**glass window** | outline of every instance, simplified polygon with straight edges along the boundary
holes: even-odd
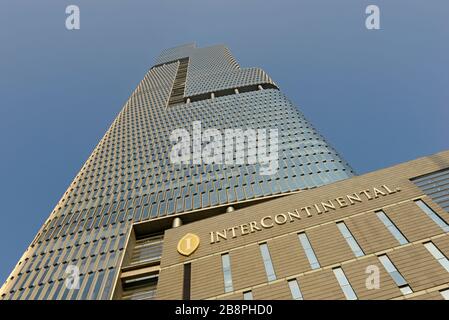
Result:
[[[63,287],[65,286],[65,281],[64,280],[57,282],[57,286],[55,282],[55,286],[56,286],[54,293],[53,293],[51,298],[52,300],[56,300]]]
[[[294,280],[289,280],[288,283],[292,296],[293,299],[296,300],[303,300],[303,297],[299,287],[298,283],[296,279],[292,279]]]
[[[298,236],[301,244],[305,252],[309,262],[312,269],[316,269],[320,268],[320,265],[315,254],[313,250],[306,234],[301,232]]]
[[[268,247],[266,243],[260,245],[260,249],[262,256],[268,281],[271,281],[276,280],[276,277],[271,259],[271,258]]]
[[[345,275],[341,267],[333,269],[334,275],[335,275],[340,286],[347,300],[357,300],[357,297],[353,289]]]
[[[413,292],[409,285],[405,285],[405,286],[400,287],[400,291],[401,291],[403,295],[405,295],[413,293]]]
[[[416,200],[415,203],[440,227],[446,232],[449,232],[449,225],[436,213],[425,203],[421,200]]]
[[[225,292],[229,292],[233,291],[232,275],[231,272],[230,258],[229,254],[223,254],[222,257],[222,266],[224,278],[224,282]]]
[[[444,210],[449,213],[449,168],[442,170],[440,170],[411,180],[427,195]]]
[[[95,274],[96,273],[90,273],[92,274],[88,274],[85,278],[85,286],[80,290],[81,292],[81,296],[77,299],[85,300],[88,298],[88,294],[94,278]]]
[[[113,281],[115,276],[115,269],[110,269],[108,275],[108,276],[105,282],[105,286],[102,293],[102,300],[106,300],[110,299],[111,291],[113,285],[114,285]]]
[[[33,299],[34,300],[43,300],[40,297],[41,294],[43,290],[45,285],[39,285],[39,287],[37,288],[39,288],[36,294]]]
[[[244,300],[253,300],[253,296],[252,291],[246,291],[248,292],[244,292],[243,295]]]
[[[413,293],[412,289],[410,287],[407,282],[399,272],[388,257],[387,255],[382,255],[378,257],[383,266],[393,279],[404,295],[408,294]]]
[[[151,273],[141,276],[138,278],[128,279],[123,282],[123,290],[122,294],[121,299],[126,300],[152,300],[155,298],[158,280],[158,274]]]
[[[190,300],[191,294],[191,263],[185,263],[183,269],[184,269],[183,276],[183,291],[182,289],[183,295],[182,293],[183,300]]]
[[[449,261],[439,249],[431,242],[428,242],[423,245],[426,247],[426,248],[441,265],[445,268],[448,273],[449,271]]]
[[[444,300],[449,300],[449,289],[445,289],[445,290],[440,291],[441,295],[443,296]]]
[[[99,296],[100,291],[103,281],[104,277],[106,272],[102,271],[100,271],[99,275],[95,283],[94,290],[93,288],[92,294],[92,298],[100,297]]]
[[[338,222],[337,225],[341,233],[347,242],[356,257],[364,256],[364,253],[351,233],[344,222]]]
[[[382,221],[389,231],[396,239],[401,245],[409,243],[408,242],[408,241],[400,231],[383,211],[380,211],[376,212],[377,217]]]

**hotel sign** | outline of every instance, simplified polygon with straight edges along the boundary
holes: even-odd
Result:
[[[312,204],[284,213],[280,213],[273,215],[268,215],[256,220],[234,226],[218,231],[210,232],[210,244],[219,243],[226,240],[272,228],[276,225],[282,225],[309,218],[313,216],[325,214],[336,210],[340,208],[344,208],[353,205],[397,193],[401,190],[399,187],[394,188],[386,185],[382,185],[379,187],[374,187],[370,189],[363,190],[353,193]]]

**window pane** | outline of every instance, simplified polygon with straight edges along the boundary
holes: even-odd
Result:
[[[347,300],[357,300],[357,297],[354,291],[341,268],[334,268],[333,271],[342,290]]]
[[[244,292],[244,300],[253,300],[253,296],[251,291],[246,291],[248,292]]]
[[[401,286],[400,291],[403,292],[401,293],[405,295],[413,293],[413,292],[409,286],[407,285],[406,285],[402,287]]]
[[[445,300],[449,300],[449,289],[445,289],[445,290],[440,291],[441,294]]]
[[[298,236],[301,244],[304,250],[309,262],[312,269],[316,269],[320,268],[320,265],[314,252],[308,239],[306,234],[301,232]]]
[[[426,248],[443,267],[444,268],[445,268],[448,273],[449,271],[449,261],[444,255],[432,242],[427,242],[429,243],[425,243],[424,245]]]
[[[233,291],[232,275],[231,272],[230,259],[229,254],[223,254],[222,257],[222,267],[224,278],[224,280],[225,292],[229,292]]]
[[[347,242],[356,257],[364,256],[364,253],[347,227],[344,222],[338,222],[337,225],[341,233]]]
[[[399,230],[388,217],[383,211],[380,211],[376,213],[378,217],[383,223],[387,228],[389,231],[396,239],[401,245],[408,243],[408,241]]]
[[[297,280],[289,280],[288,283],[292,296],[293,299],[296,300],[303,300],[303,297],[298,284]]]
[[[393,279],[398,287],[404,286],[407,285],[407,282],[402,276],[396,268],[388,257],[387,255],[382,255],[378,257],[380,261],[386,270],[390,275]]]
[[[269,250],[267,245],[266,243],[260,245],[260,249],[262,256],[265,268],[266,273],[267,275],[268,281],[271,281],[276,280],[276,276],[274,270],[269,252]]]
[[[414,201],[430,218],[446,232],[449,232],[449,225],[440,217],[426,204],[421,200]]]

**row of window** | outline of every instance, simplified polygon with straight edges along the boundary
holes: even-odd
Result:
[[[400,290],[403,295],[411,294],[413,291],[407,282],[386,254],[378,256],[379,260]],[[341,267],[332,268],[332,270],[340,287],[347,300],[356,300],[358,299],[357,295]],[[222,259],[225,287],[225,293],[233,291],[231,270],[229,254],[223,254]],[[431,241],[424,244],[426,248],[449,273],[449,260]],[[264,261],[265,268],[267,275],[268,281],[272,281],[276,279],[268,250],[266,244],[261,244],[260,248]],[[291,279],[287,281],[291,294],[293,300],[304,300],[299,284],[298,279]],[[253,296],[251,291],[243,291],[244,300],[252,300]],[[445,300],[449,300],[449,288],[441,291],[442,296]]]
[[[238,185],[232,180],[244,179],[251,181],[263,181],[264,177],[259,175],[260,165],[228,165],[212,165],[198,166],[193,168],[179,167],[173,167],[173,169],[163,173],[155,172],[142,175],[129,176],[126,181],[124,175],[106,179],[105,178],[86,184],[79,185],[73,189],[67,199],[72,199],[72,203],[79,202],[88,198],[107,197],[121,192],[141,189],[145,190],[149,188],[151,193],[154,193],[165,184],[169,188],[179,188],[187,183],[191,184],[204,185],[213,183],[219,181],[223,185]],[[269,176],[270,179],[289,178],[287,177],[312,175],[324,172],[330,172],[338,170],[345,170],[344,165],[333,160],[327,159],[318,162],[306,164],[301,164],[298,160],[286,159],[278,159],[278,168],[275,174]],[[196,178],[202,179],[186,181],[189,177]]]
[[[413,182],[426,194],[436,203],[440,205],[446,212],[449,212],[449,167],[423,176],[412,179],[412,183]]]
[[[21,289],[10,294],[8,298],[6,294],[2,294],[1,300],[5,299],[14,300],[70,300],[109,299],[112,291],[117,269],[110,267],[109,269],[101,270],[97,272],[92,272],[80,275],[79,282],[68,285],[67,279],[60,279],[46,283],[42,283],[38,285]],[[69,286],[69,285],[73,285],[73,289]]]
[[[241,164],[232,166],[228,166],[217,164],[206,164],[202,165],[186,164],[182,166],[172,166],[168,156],[161,159],[152,159],[139,155],[139,159],[145,159],[151,166],[137,170],[129,170],[118,173],[120,166],[116,165],[116,169],[107,171],[99,169],[90,175],[84,175],[76,181],[69,191],[78,193],[84,190],[88,186],[98,186],[101,182],[101,187],[106,187],[118,184],[128,184],[127,188],[135,188],[131,184],[140,180],[143,185],[155,184],[159,182],[175,179],[186,176],[194,176],[218,173],[223,176],[226,176],[226,169],[233,167],[244,167]],[[313,150],[306,150],[307,146],[285,146],[285,150],[279,150],[279,168],[297,167],[302,170],[296,174],[305,174],[317,171],[333,170],[332,163],[338,164],[342,162],[335,158],[334,152],[327,147],[319,144],[313,146]],[[250,165],[246,165],[248,173],[258,173],[254,166]],[[332,167],[318,167],[324,163]],[[115,165],[110,163],[109,168]],[[124,164],[125,160],[120,162]],[[103,167],[105,170],[108,166]],[[254,148],[246,148],[253,150]]]
[[[286,179],[272,180],[267,179],[262,183],[255,182],[248,185],[233,187],[228,187],[219,190],[207,189],[211,184],[203,184],[198,187],[184,187],[166,192],[161,191],[156,194],[150,194],[127,201],[123,199],[97,208],[95,216],[87,216],[96,209],[84,209],[68,215],[61,215],[55,219],[44,229],[43,234],[39,241],[57,236],[53,231],[60,235],[75,233],[80,230],[89,230],[103,225],[119,223],[131,219],[135,222],[161,216],[223,204],[259,197],[291,192],[305,188],[309,185],[322,185],[332,181],[345,178],[345,173],[336,171],[331,173],[325,172],[311,176],[299,176]]]
[[[412,293],[413,291],[386,254],[378,256],[379,260],[398,286],[404,295]],[[305,253],[311,268],[318,269],[321,267],[310,242],[305,232],[298,233],[298,239]],[[337,226],[342,235],[356,257],[364,256],[365,254],[344,222],[337,222]],[[276,276],[267,243],[261,243],[259,247],[265,270],[268,282],[276,280]],[[333,269],[334,274],[346,298],[352,300],[358,298],[351,286],[341,267]],[[405,237],[383,211],[378,211],[376,214],[390,232],[401,245],[408,243],[408,241]],[[231,263],[229,254],[222,254],[222,268],[223,272],[225,293],[234,291],[232,279]],[[421,200],[416,200],[415,203],[437,224],[446,232],[449,232],[449,225],[435,212]],[[428,242],[423,245],[445,269],[449,272],[449,260],[432,242]],[[296,279],[288,282],[292,295],[293,299],[301,300],[302,296],[300,288]]]
[[[120,130],[120,122],[127,123],[151,122],[150,130],[154,130],[156,139],[150,144],[159,146],[167,144],[168,136],[164,135],[162,131],[169,133],[172,127],[177,127],[185,122],[189,123],[190,119],[203,119],[208,123],[214,119],[221,128],[228,121],[230,125],[234,125],[240,121],[242,125],[248,125],[248,121],[260,124],[261,119],[271,125],[278,122],[283,126],[291,122],[296,124],[288,126],[286,142],[291,144],[290,149],[294,150],[301,145],[300,141],[310,137],[320,142],[326,147],[325,142],[311,126],[307,125],[308,130],[297,130],[297,123],[307,123],[300,112],[281,94],[272,90],[262,90],[267,92],[257,93],[254,97],[241,99],[236,103],[230,100],[210,105],[202,105],[189,110],[187,115],[177,110],[170,112],[160,110],[155,106],[148,108],[148,102],[141,108],[128,108],[126,112],[122,112],[109,131],[80,173],[78,179],[92,171],[99,173],[101,161],[98,156],[105,157],[114,140],[114,131]],[[87,193],[82,193],[90,188],[86,184],[89,180],[84,180],[86,187],[79,186],[78,192],[70,191],[65,195],[70,197],[70,202],[80,202],[77,200],[83,200],[81,208],[87,199]],[[317,183],[313,181],[295,181],[292,189],[305,188],[300,184],[316,186],[340,179],[332,174]],[[287,167],[308,163],[313,164],[317,162],[312,159],[303,159],[299,162],[298,156],[286,155]],[[338,168],[311,168],[312,175],[320,175],[316,172],[322,172],[335,169],[342,170],[346,168],[344,164],[338,164]],[[141,116],[128,120],[125,115],[144,110],[150,112],[145,116]],[[97,200],[95,193],[108,192],[100,188],[97,180],[97,188],[90,193],[89,198],[94,194],[95,198],[88,201]],[[136,132],[140,146],[144,137],[149,132],[144,130],[144,132]],[[130,154],[126,158],[120,156],[121,160],[128,159],[134,161],[138,159]],[[329,146],[329,152],[332,152],[331,158],[339,160],[338,156]],[[238,118],[233,117],[229,118],[229,114],[237,110]],[[168,164],[160,164],[162,172],[166,169]],[[151,153],[161,153],[161,150],[152,148]],[[342,175],[346,177],[352,173],[343,171]],[[156,185],[150,186],[146,184],[146,188],[156,189]],[[257,108],[257,112],[248,110],[248,107]],[[121,148],[120,153],[132,153]],[[188,173],[183,172],[182,178],[189,177]],[[157,215],[171,214],[164,212],[157,212]],[[119,193],[126,192],[120,185]],[[157,178],[156,171],[149,175]],[[226,109],[226,115],[219,116]],[[150,162],[157,161],[150,156]],[[61,202],[69,202],[67,197]],[[131,190],[136,186],[134,182]],[[181,209],[188,211],[188,207]],[[166,179],[159,175],[162,180]],[[259,115],[254,118],[254,114]],[[256,192],[254,196],[259,196]]]

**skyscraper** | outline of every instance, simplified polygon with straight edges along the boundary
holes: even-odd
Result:
[[[313,127],[279,89],[270,77],[260,68],[241,68],[226,47],[222,45],[198,48],[193,44],[186,44],[162,52],[130,97],[110,127],[45,222],[1,289],[1,299],[69,299],[154,298],[157,286],[157,269],[162,249],[164,229],[251,205],[276,197],[323,185],[354,176],[351,168]],[[228,129],[277,129],[278,136],[277,168],[271,175],[261,174],[261,163],[212,164],[201,162],[172,163],[170,156],[174,143],[170,137],[176,129],[192,130],[192,125],[200,122],[203,129],[212,128],[222,132]],[[139,280],[122,278],[121,274],[143,268],[152,268],[149,276]],[[245,149],[250,142],[244,142]]]

